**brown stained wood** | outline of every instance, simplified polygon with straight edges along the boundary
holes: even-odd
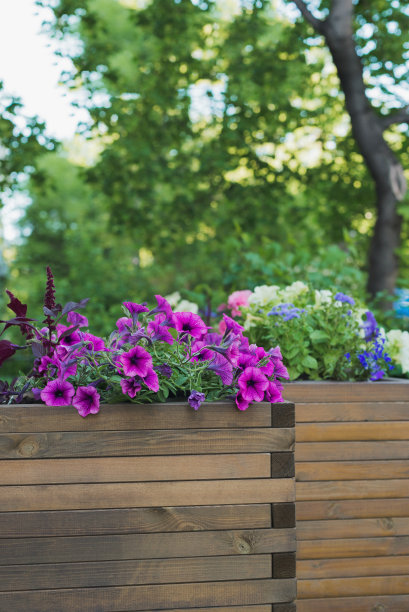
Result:
[[[331,598],[330,603],[330,609],[328,599],[306,599],[297,601],[297,612],[408,612],[409,608],[409,595],[384,596],[378,595],[379,596],[359,597],[353,597]]]
[[[160,429],[235,428],[271,427],[271,405],[265,402],[252,405],[250,410],[239,412],[233,402],[219,401],[221,402],[204,403],[199,411],[193,410],[187,402],[174,402],[162,404],[141,405],[135,404],[103,405],[98,415],[90,415],[84,419],[78,417],[78,412],[72,407],[54,407],[42,405],[0,405],[0,432],[36,432],[133,430],[156,429],[160,423]]]
[[[287,452],[283,452],[279,453],[271,453],[271,478],[290,478],[294,477],[295,473],[294,453]]]
[[[177,455],[235,453],[290,451],[294,446],[294,429],[252,428],[254,429],[232,429],[228,430],[216,429],[120,431],[113,432],[108,431],[10,434],[0,435],[0,458],[6,459],[98,457],[125,456]]]
[[[3,511],[27,511],[133,507],[143,507],[200,505],[205,501],[208,505],[231,504],[243,504],[250,500],[254,503],[283,502],[293,501],[295,494],[294,479],[276,479],[191,481],[132,483],[45,485],[7,486],[0,487],[1,507]]]
[[[409,556],[394,556],[392,557],[376,557],[354,558],[329,559],[309,560],[301,560],[297,561],[297,579],[340,578],[367,576],[400,576],[407,575],[409,581]]]
[[[139,533],[198,531],[254,528],[255,529],[271,527],[271,506],[267,504],[250,504],[244,505],[168,507],[112,509],[102,510],[54,511],[0,513],[0,538],[21,537],[90,535]],[[295,522],[291,525],[275,525],[279,527],[295,527]],[[289,506],[294,507],[294,504],[278,504]]]
[[[296,492],[296,497],[297,501],[317,500],[324,500],[363,499],[367,500],[381,498],[388,498],[409,497],[409,480],[398,480],[373,480],[367,481],[363,480],[345,481],[302,482],[297,483]]]
[[[272,404],[272,419],[271,426],[275,428],[290,428],[295,427],[295,407],[293,403],[281,403],[279,404]]]
[[[301,560],[306,559],[322,559],[348,557],[394,556],[395,555],[409,555],[409,536],[403,536],[401,537],[386,537],[357,539],[359,538],[338,540],[334,539],[328,540],[299,541],[297,544],[297,559]]]
[[[296,404],[300,402],[306,403],[351,402],[365,402],[396,401],[405,402],[409,401],[409,380],[402,380],[394,379],[379,383],[367,382],[337,382],[315,381],[288,383],[284,385],[283,397],[287,400]]]
[[[296,578],[296,555],[294,551],[289,553],[276,553],[272,555],[272,577],[277,579],[284,578]]]
[[[330,539],[350,538],[402,536],[402,535],[409,536],[409,518],[384,517],[375,519],[349,519],[338,521],[331,520],[313,521],[299,521],[297,524],[297,540]]]
[[[378,576],[374,577],[356,577],[313,580],[298,580],[297,585],[297,595],[299,599],[318,598],[346,597],[353,596],[392,595],[409,594],[409,583],[408,576]]]
[[[292,602],[294,603],[289,603],[273,604],[272,608],[272,612],[296,612],[296,602]]]
[[[299,521],[330,519],[366,518],[405,517],[409,517],[409,499],[400,499],[342,500],[332,501],[308,501],[296,503],[296,514]]]
[[[272,524],[274,528],[291,528],[296,526],[295,513],[295,503],[272,503],[271,508]]]
[[[405,421],[409,420],[409,399],[405,402],[368,402],[356,403],[352,401],[347,403],[322,403],[318,404],[310,403],[297,403],[296,408],[296,419],[297,423],[327,422],[382,421]]]
[[[251,530],[241,530],[171,533],[139,534],[73,537],[15,538],[1,540],[1,561],[2,565],[13,564],[59,563],[71,562],[138,559],[144,559],[238,555],[263,554],[277,552],[295,552],[295,529],[253,529]]]
[[[397,460],[383,461],[350,461],[328,462],[323,461],[315,462],[298,462],[296,470],[296,480],[304,482],[313,481],[344,480],[356,480],[365,479],[369,480],[378,479],[405,479],[409,478],[409,461],[405,460]]]
[[[272,612],[272,605],[251,605],[249,606],[220,607],[204,608],[183,608],[183,610],[179,608],[177,609],[173,608],[172,610],[164,610],[161,612]],[[148,610],[143,611],[137,611],[140,612],[153,612]],[[277,612],[274,609],[273,612]],[[136,612],[135,610],[130,612]]]
[[[109,612],[118,611],[122,612],[143,610],[166,609],[177,607],[188,608],[194,600],[196,606],[231,606],[240,602],[244,605],[291,601],[295,598],[296,584],[294,579],[282,580],[252,580],[166,585],[133,586],[123,587],[51,590],[6,592],[0,594],[0,610],[18,612],[68,612]]]
[[[364,441],[360,442],[356,441],[348,442],[307,442],[303,443],[297,441],[295,456],[296,466],[298,462],[321,461],[370,460],[405,459],[409,459],[409,441]]]
[[[302,442],[327,442],[350,441],[376,441],[409,440],[409,421],[396,421],[394,422],[365,422],[343,423],[301,423],[297,425],[296,434],[297,443]]]
[[[0,591],[95,587],[154,584],[240,580],[272,578],[272,555],[253,555],[250,557],[236,556],[178,559],[166,559],[98,562],[0,566]],[[295,573],[286,576],[284,557],[282,562],[277,564],[278,573],[273,574],[277,578],[295,577]],[[276,568],[276,559],[279,555],[274,555],[274,568]],[[291,553],[281,553],[282,557]]]
[[[195,455],[156,457],[119,457],[78,459],[45,459],[40,462],[28,459],[19,461],[11,460],[0,461],[0,485],[46,484],[51,483],[82,483],[187,480],[253,478],[265,478],[270,476],[270,453],[254,453],[252,454],[208,455],[201,456]],[[282,453],[286,458],[292,454]]]

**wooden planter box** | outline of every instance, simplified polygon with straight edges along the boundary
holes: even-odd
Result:
[[[298,612],[409,612],[409,380],[370,383],[346,383],[326,382],[294,383],[286,385],[284,397],[296,403],[296,503],[298,549],[297,554]]]
[[[103,406],[100,414],[81,419],[74,409],[34,405],[0,406],[0,611],[5,612],[114,612],[164,610],[184,610],[234,612],[290,612],[296,609],[295,554],[293,454],[294,440],[294,413],[292,404],[259,404],[241,414],[230,402],[204,404],[197,413],[183,403],[142,406],[134,405]]]

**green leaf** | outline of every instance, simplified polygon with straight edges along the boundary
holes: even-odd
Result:
[[[327,341],[329,338],[328,334],[321,330],[315,330],[310,334],[310,338],[313,343],[321,343]]]
[[[316,359],[310,355],[306,355],[302,360],[302,364],[305,368],[314,369],[318,369],[318,363]]]

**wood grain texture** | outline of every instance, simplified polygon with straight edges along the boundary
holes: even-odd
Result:
[[[409,460],[409,441],[353,441],[351,442],[297,442],[295,457],[296,464],[300,462],[310,461],[378,460],[401,459]]]
[[[118,431],[61,432],[43,433],[13,433],[0,435],[0,459],[57,458],[129,456],[212,454],[231,453],[291,451],[294,446],[294,429],[255,428],[253,429],[231,429],[227,430],[217,429]]]
[[[391,379],[393,380],[383,381],[381,384],[369,382],[346,382],[308,381],[289,383],[284,384],[283,397],[287,400],[296,404],[300,402],[307,403],[326,403],[330,402],[349,403],[392,401],[408,402],[409,396],[409,380],[405,380]]]
[[[329,601],[327,598],[319,599],[305,599],[297,601],[297,612],[408,612],[409,608],[409,595],[386,596],[378,595],[379,596],[331,598]]]
[[[316,500],[373,499],[409,497],[409,480],[398,480],[368,480],[309,482],[298,482],[296,491],[297,501]]]
[[[383,422],[325,423],[300,423],[297,427],[296,434],[297,442],[327,442],[350,441],[368,441],[409,440],[409,421],[399,421],[389,422],[385,421]]]
[[[178,607],[188,608],[194,600],[196,606],[231,606],[240,601],[244,605],[290,601],[295,598],[296,586],[295,579],[285,579],[283,580],[261,580],[217,582],[187,584],[136,586],[89,589],[72,589],[6,592],[0,594],[0,610],[18,612],[53,612],[57,611],[62,612],[122,612],[142,610],[162,609]]]
[[[112,509],[102,510],[53,511],[0,513],[0,538],[21,537],[66,536],[166,532],[173,532],[260,528],[271,528],[271,506],[267,504],[247,504],[242,505],[167,507]],[[295,519],[291,525],[283,524],[275,527],[295,527]],[[294,504],[283,504],[290,507],[294,510]],[[292,509],[287,509],[287,513]]]
[[[236,555],[244,555],[295,551],[295,529],[263,529],[259,530],[245,530],[140,534],[71,537],[15,538],[1,540],[2,556],[2,564],[24,564],[72,562],[137,559],[147,559]]]
[[[221,581],[272,578],[272,555],[262,555],[236,556],[170,559],[91,562],[0,566],[0,591],[9,590],[25,590],[119,586],[132,585]],[[283,566],[284,560],[279,559],[276,563],[281,575],[273,576],[279,578],[295,577],[295,572],[290,576],[286,575]]]
[[[318,540],[335,538],[340,539],[344,538],[383,537],[409,535],[409,518],[384,517],[375,519],[350,519],[338,521],[331,520],[317,521],[300,521],[297,525],[297,541],[317,539]]]
[[[204,403],[201,410],[195,411],[185,402],[175,402],[145,405],[136,404],[102,405],[99,415],[90,415],[85,419],[79,419],[77,411],[71,407],[55,407],[40,405],[0,405],[0,432],[35,432],[88,431],[119,431],[153,429],[240,428],[271,427],[271,404],[264,402],[252,405],[249,411],[238,411],[233,402],[218,402]]]
[[[409,594],[409,585],[408,576],[378,576],[374,577],[354,577],[313,580],[298,580],[297,589],[299,599],[318,598],[324,598],[358,596],[383,595],[392,595]]]
[[[350,518],[407,517],[409,514],[409,499],[403,498],[399,499],[373,499],[369,501],[366,499],[351,500],[321,501],[308,501],[304,502],[298,501],[296,505],[296,510],[297,520],[347,519]]]
[[[189,608],[177,609],[173,608],[172,611],[168,610],[164,610],[161,612],[276,612],[271,605],[252,605],[248,606],[221,607],[203,608]],[[137,611],[140,612],[153,612],[150,610],[146,610],[144,611]]]
[[[297,558],[301,560],[304,559],[322,559],[348,557],[392,556],[395,555],[409,555],[409,537],[403,536],[401,537],[390,537],[341,539],[300,541],[297,545]]]
[[[81,459],[45,459],[41,461],[23,460],[19,461],[11,460],[0,461],[0,485],[48,484],[55,483],[135,482],[184,480],[266,478],[270,476],[270,453],[255,453],[251,454],[210,455],[200,456],[196,455],[157,457],[130,457],[90,458],[85,462]],[[281,453],[287,458],[289,453]]]
[[[314,481],[353,480],[396,479],[407,479],[409,476],[409,461],[401,460],[393,460],[383,461],[349,461],[327,462],[323,461],[311,462],[298,462],[297,468],[296,480],[301,482]]]
[[[380,557],[348,558],[332,559],[306,560],[299,560],[297,563],[297,579],[340,578],[370,576],[402,576],[407,575],[409,580],[409,556]]]
[[[250,499],[255,503],[285,502],[294,501],[294,484],[292,479],[274,479],[197,481],[91,484],[6,486],[0,487],[1,506],[3,511],[26,511],[134,507],[149,507],[199,505],[205,500],[208,505],[231,504],[244,504]]]
[[[354,402],[342,403],[297,403],[295,408],[296,412],[296,419],[297,423],[342,422],[369,421],[373,422],[380,421],[405,421],[409,420],[409,397],[406,402],[389,401],[381,402],[375,401],[358,403]]]

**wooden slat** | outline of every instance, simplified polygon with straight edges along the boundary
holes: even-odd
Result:
[[[391,460],[389,461],[350,461],[328,462],[323,461],[313,462],[301,462],[297,463],[296,472],[296,481],[302,481],[354,480],[365,479],[369,480],[378,479],[407,479],[409,476],[409,461],[405,460]]]
[[[288,451],[292,450],[294,445],[294,429],[255,428],[253,429],[232,429],[228,430],[214,429],[124,431],[118,432],[104,431],[47,433],[9,434],[0,435],[0,458],[7,459],[62,458],[114,456],[180,455]]]
[[[190,429],[202,428],[267,427],[271,426],[271,405],[265,402],[253,404],[249,411],[238,411],[233,402],[220,401],[202,405],[201,410],[195,411],[185,402],[174,402],[163,404],[140,405],[136,404],[103,405],[98,415],[90,415],[85,419],[79,418],[77,410],[70,407],[53,407],[42,405],[0,405],[0,432],[38,432],[85,431],[156,429],[159,423],[161,429]]]
[[[193,600],[197,606],[220,606],[233,605],[239,601],[245,605],[286,601],[291,601],[295,596],[295,579],[286,580],[259,580],[180,584],[176,585],[158,585],[88,589],[65,589],[49,591],[19,591],[0,594],[0,609],[16,612],[24,612],[38,610],[45,612],[95,612],[96,608],[99,612],[162,609],[177,607],[187,608]]]
[[[163,559],[131,561],[114,561],[79,563],[68,563],[0,566],[0,591],[43,589],[74,588],[177,583],[272,578],[272,555],[262,555],[213,557],[179,559]],[[283,578],[288,576],[274,576]]]
[[[405,517],[409,516],[409,499],[401,498],[403,499],[391,499],[355,500],[315,501],[297,502],[296,507],[297,520],[345,519],[351,518],[392,517],[398,516]]]
[[[297,523],[297,541],[304,540],[342,538],[377,537],[409,535],[409,518],[398,518],[384,517],[375,519],[351,519],[335,521],[333,520],[311,521],[301,521]]]
[[[253,503],[285,502],[294,501],[294,480],[278,479],[192,481],[132,483],[45,485],[8,486],[0,487],[1,506],[3,511],[26,511],[134,507],[143,507],[200,505],[205,501],[210,505],[246,503],[250,498]]]
[[[200,608],[183,608],[183,610],[179,608],[178,609],[172,608],[172,610],[164,610],[161,612],[272,612],[272,605],[256,605],[244,606],[224,607]],[[150,610],[146,610],[144,611],[137,611],[140,612],[153,612]]]
[[[368,460],[401,459],[409,459],[409,443],[405,441],[377,441],[327,442],[307,442],[303,443],[297,441],[295,456],[296,463],[306,461]]]
[[[409,400],[405,402],[397,402],[393,401],[387,402],[367,402],[357,403],[353,402],[343,403],[322,403],[318,404],[310,403],[296,403],[296,423],[329,422],[379,421],[405,421],[409,420]]]
[[[121,457],[80,459],[45,459],[40,462],[31,460],[8,460],[0,461],[0,485],[46,484],[51,483],[80,483],[153,481],[251,478],[265,478],[270,476],[270,453],[254,453],[250,454],[209,455],[200,456],[196,455],[157,457]],[[285,457],[288,453],[276,453]]]
[[[315,500],[360,499],[388,498],[409,497],[409,480],[375,480],[333,481],[311,482],[301,482],[297,483],[296,493],[297,501]]]
[[[2,553],[0,563],[4,565],[12,564],[60,563],[90,561],[169,558],[271,553],[276,552],[291,552],[295,550],[295,529],[262,529],[258,530],[244,530],[142,534],[48,538],[16,538],[1,540]]]
[[[408,575],[409,581],[409,556],[394,556],[392,557],[376,557],[354,558],[329,559],[311,560],[299,560],[297,563],[297,575],[298,579],[313,579],[338,577],[379,576],[393,575],[391,576]]]
[[[311,599],[299,600],[297,603],[297,612],[392,612],[408,612],[409,608],[409,595],[384,596],[378,595],[379,596],[331,598],[330,603],[330,609],[328,599]]]
[[[299,541],[297,545],[297,559],[322,559],[346,557],[392,556],[395,555],[409,555],[409,537],[403,536],[401,537],[386,537],[358,539],[359,538],[338,540],[334,539],[330,540]]]
[[[170,507],[136,508],[96,510],[21,512],[0,513],[0,538],[21,537],[90,535],[137,533],[195,531],[258,528],[271,528],[271,506],[267,504],[247,504],[241,505]],[[275,525],[275,527],[286,527],[289,525]]]
[[[365,422],[343,423],[301,423],[297,425],[296,436],[297,442],[326,442],[349,441],[376,441],[409,440],[409,421],[397,421],[393,422]]]
[[[297,594],[299,599],[318,598],[325,598],[349,596],[391,595],[409,594],[409,583],[408,576],[387,576],[365,577],[355,577],[332,579],[310,580],[298,580],[297,587]]]
[[[369,402],[392,401],[408,401],[409,397],[409,380],[394,380],[382,381],[381,383],[365,382],[339,382],[315,381],[288,383],[284,385],[283,397],[287,400],[296,404],[299,402],[317,403],[340,402],[344,403],[349,402]]]

